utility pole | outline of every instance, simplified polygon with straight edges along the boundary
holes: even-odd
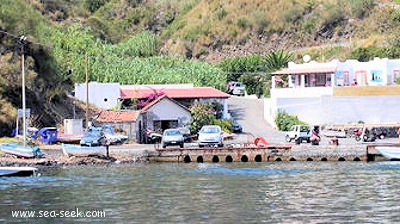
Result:
[[[22,108],[23,126],[23,143],[25,147],[26,145],[26,107],[25,88],[25,68],[24,63],[25,65],[24,50],[24,45],[27,38],[25,36],[21,36],[19,40],[21,47],[21,61],[22,79]]]
[[[85,74],[86,94],[86,128],[88,131],[89,127],[89,89],[88,78],[88,57],[86,53],[85,55]]]

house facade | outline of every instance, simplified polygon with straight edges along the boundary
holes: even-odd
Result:
[[[143,100],[147,98],[152,94],[165,95],[169,98],[174,100],[187,107],[195,103],[200,102],[217,103],[222,106],[220,111],[221,115],[221,118],[229,118],[230,116],[228,112],[228,100],[230,97],[230,95],[216,89],[212,87],[194,87],[193,84],[169,84],[165,85],[129,85],[121,86],[121,102],[129,102],[133,99],[138,100]]]
[[[145,142],[145,135],[147,128],[161,134],[165,130],[169,128],[187,127],[191,122],[191,114],[188,108],[164,95],[163,95],[144,107],[140,111],[140,115],[137,120],[136,133],[136,140],[141,143]]]
[[[400,76],[400,59],[375,58],[374,60],[367,62],[360,62],[356,60],[349,60],[342,62],[336,59],[329,62],[321,63],[313,61],[302,64],[297,64],[293,62],[288,62],[288,68],[272,73],[273,89],[278,87],[279,82],[282,80],[279,76],[287,76],[288,80],[288,87],[293,88],[341,86],[381,86],[396,85],[396,81]]]
[[[109,125],[113,127],[116,132],[121,132],[125,135],[127,135],[129,139],[141,143],[145,143],[146,131],[148,129],[161,133],[166,129],[170,128],[185,127],[191,122],[191,113],[186,107],[171,99],[166,96],[161,96],[144,107],[140,110],[119,110],[115,111],[109,110],[102,110],[94,119],[95,123],[103,125]]]
[[[121,132],[125,135],[130,139],[137,139],[137,134],[136,132],[137,126],[136,122],[140,113],[140,111],[127,110],[120,110],[116,111],[110,110],[103,110],[94,118],[95,122],[102,125],[108,125],[112,126],[115,132]]]
[[[276,72],[272,74],[272,81],[271,98],[265,99],[264,118],[273,125],[275,125],[274,120],[277,114],[278,110],[284,110],[290,114],[297,115],[299,119],[311,124],[320,124],[318,125],[338,123],[340,124],[349,123],[355,123],[361,121],[368,123],[396,123],[400,121],[400,114],[395,111],[400,111],[400,86],[396,84],[396,80],[400,78],[400,59],[393,60],[376,58],[368,62],[359,62],[355,60],[350,60],[343,62],[336,60],[324,63],[311,62],[303,64],[297,64],[290,61],[288,68]]]

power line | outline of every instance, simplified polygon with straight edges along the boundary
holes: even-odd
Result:
[[[16,35],[3,30],[0,30],[0,33],[7,34],[5,35],[10,36],[20,41],[21,39],[21,37],[25,37],[24,41],[22,42],[27,43],[41,46],[48,47],[48,45],[42,43],[36,42],[30,41],[32,40],[27,40],[27,36],[25,35]]]

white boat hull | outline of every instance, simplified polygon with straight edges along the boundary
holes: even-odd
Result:
[[[106,153],[106,147],[102,146],[92,146],[94,147],[76,145],[70,144],[62,144],[62,146],[63,154],[67,156],[98,156],[105,155]]]
[[[17,176],[31,176],[36,174],[37,172],[37,168],[31,167],[0,167],[0,177]]]
[[[380,146],[375,148],[379,153],[387,159],[392,160],[400,160],[400,147],[381,146]]]

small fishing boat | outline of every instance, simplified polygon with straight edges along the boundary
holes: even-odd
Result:
[[[64,155],[69,156],[88,156],[105,155],[106,153],[106,147],[104,146],[84,146],[69,144],[62,144],[62,150]]]
[[[82,134],[70,134],[58,133],[57,136],[57,141],[61,143],[67,143],[71,144],[76,143],[78,144],[81,140],[83,136]]]
[[[400,160],[400,147],[382,146],[380,146],[375,148],[379,153],[387,159],[392,160]]]
[[[37,172],[37,168],[31,167],[0,167],[0,177],[17,176],[21,176],[19,177],[26,176],[31,176],[36,174]]]
[[[33,147],[25,146],[20,144],[12,143],[3,143],[1,144],[0,145],[0,150],[5,153],[8,154],[14,155],[19,157],[30,158],[36,158],[34,157],[41,158],[43,155],[39,147]]]

